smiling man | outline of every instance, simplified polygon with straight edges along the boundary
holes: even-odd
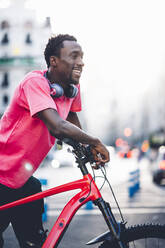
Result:
[[[80,123],[76,112],[81,111],[81,99],[79,82],[84,64],[82,48],[74,37],[69,35],[59,35],[50,38],[44,52],[46,62],[48,68],[44,71],[33,71],[28,73],[16,89],[11,103],[0,121],[0,205],[10,202],[15,200],[41,191],[41,186],[39,181],[32,176],[55,142],[56,138],[62,139],[66,138],[70,138],[81,143],[90,145],[97,165],[105,163],[109,161],[109,152],[100,140],[82,131]],[[21,248],[38,247],[43,243],[46,236],[42,224],[43,200],[32,203],[29,203],[4,212],[0,213],[0,247],[3,247],[3,242],[2,234],[9,224],[11,222],[15,232]]]

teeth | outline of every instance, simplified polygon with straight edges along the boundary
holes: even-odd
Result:
[[[81,75],[81,71],[76,69],[74,69],[73,72],[74,74],[80,76]]]

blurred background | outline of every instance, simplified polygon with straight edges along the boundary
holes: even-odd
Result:
[[[163,151],[165,143],[165,49],[165,16],[164,14],[165,4],[163,0],[141,0],[137,1],[127,0],[123,1],[99,0],[82,1],[78,0],[49,0],[45,1],[33,0],[0,0],[0,114],[1,116],[10,102],[15,88],[26,73],[32,70],[46,68],[43,54],[45,46],[50,36],[54,34],[64,33],[68,33],[75,36],[82,47],[85,55],[84,58],[85,65],[83,74],[81,80],[83,110],[79,115],[83,128],[91,134],[99,137],[108,146],[113,147],[119,156],[125,158],[129,158],[135,153],[139,160],[143,155],[147,156],[150,160],[157,158],[159,151],[159,147]]]
[[[165,82],[165,37],[164,30],[165,20],[164,11],[165,5],[163,0],[153,1],[146,0],[134,1],[129,0],[123,1],[93,0],[89,1],[63,0],[59,1],[53,0],[42,1],[36,0],[0,0],[0,113],[2,114],[10,101],[15,87],[26,72],[35,69],[45,68],[45,64],[43,54],[46,42],[51,34],[66,33],[72,34],[77,38],[83,49],[85,55],[84,59],[85,65],[81,81],[81,85],[83,96],[83,111],[81,118],[85,129],[91,133],[100,137],[108,145],[114,145],[117,138],[129,139],[132,144],[143,141],[148,138],[151,133],[157,131],[164,129],[165,111],[164,106]]]
[[[84,61],[85,65],[81,80],[83,110],[79,115],[84,130],[98,137],[105,143],[111,154],[111,162],[106,165],[107,175],[114,188],[121,207],[127,218],[131,223],[144,222],[155,222],[164,223],[164,210],[165,200],[164,196],[165,174],[165,37],[165,4],[164,0],[79,0],[0,0],[0,115],[1,117],[10,102],[15,88],[28,71],[46,69],[43,53],[49,37],[54,34],[67,33],[76,37],[84,52]],[[68,146],[63,144],[63,150],[58,150],[56,146],[52,149],[35,174],[40,179],[44,179],[47,184],[42,186],[46,189],[81,177],[80,173],[75,166],[75,161],[72,153],[68,153]],[[79,238],[79,247],[86,247],[81,242],[86,234],[88,241],[97,229],[98,233],[104,231],[100,228],[102,222],[96,218],[97,212],[90,216],[91,233],[84,233],[87,223],[83,216],[89,213],[80,211],[81,227],[78,220],[71,228],[71,232],[67,232],[66,237],[60,247],[68,247],[68,242],[72,242],[70,246],[77,248],[75,241]],[[47,202],[48,216],[46,224],[49,230],[53,222],[53,216],[57,216],[71,195],[64,197],[48,198]],[[15,239],[10,227],[6,234],[6,247],[19,247],[15,243]],[[103,189],[106,199],[110,200],[113,211],[116,211],[116,204],[112,202],[112,198],[107,185]],[[99,176],[98,181],[101,186],[102,182]]]

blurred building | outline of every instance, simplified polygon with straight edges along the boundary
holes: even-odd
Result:
[[[24,8],[25,1],[19,0],[12,0],[9,8],[0,9],[0,115],[2,115],[4,111],[10,102],[12,96],[15,88],[19,82],[27,72],[36,69],[41,69],[45,67],[45,64],[43,55],[45,44],[47,43],[48,39],[51,34],[50,18],[46,18],[45,23],[39,23],[37,22],[35,10]]]
[[[162,130],[163,128],[165,133],[165,107],[164,109],[165,103],[165,79],[163,78],[152,90],[151,94],[150,92],[150,96],[148,99],[148,106],[149,120],[151,134],[152,133]]]

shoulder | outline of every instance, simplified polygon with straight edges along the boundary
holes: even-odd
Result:
[[[23,81],[24,83],[28,81],[33,80],[35,81],[36,80],[46,81],[46,78],[44,76],[44,72],[42,71],[31,71],[33,72],[28,72],[30,73],[26,74]]]
[[[32,85],[41,88],[39,87],[44,87],[49,88],[47,81],[47,80],[44,76],[44,71],[32,71],[27,74],[25,76],[21,83],[21,88],[22,88]]]

